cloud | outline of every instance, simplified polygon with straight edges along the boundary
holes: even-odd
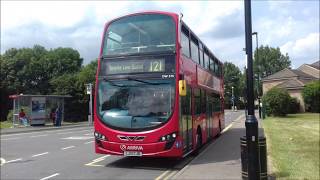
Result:
[[[244,27],[244,25],[243,14],[239,12],[241,11],[236,11],[231,14],[224,16],[219,17],[216,21],[217,21],[213,27],[212,28],[212,29],[204,33],[203,37],[208,38],[213,37],[211,38],[224,39],[233,38],[241,36],[243,36],[245,32]],[[230,20],[231,18],[232,20],[232,21]]]
[[[11,28],[16,26],[30,23],[30,22],[37,21],[49,26],[58,27],[67,27],[71,26],[80,21],[83,17],[85,13],[84,13],[88,8],[90,6],[89,2],[84,2],[80,3],[76,2],[63,2],[63,3],[56,1],[4,1],[0,3],[2,7],[1,10],[1,24],[7,28]]]
[[[280,47],[282,53],[288,53],[295,65],[295,67],[297,67],[296,65],[306,63],[312,63],[319,60],[319,41],[320,41],[319,37],[319,33],[311,33],[306,36],[296,40],[290,41],[289,41]]]
[[[135,2],[131,1],[119,1],[75,2],[48,1],[42,2],[13,2],[3,1],[1,5],[1,54],[7,49],[13,47],[21,48],[22,47],[31,47],[35,44],[39,44],[47,48],[66,47],[71,47],[77,49],[83,58],[85,64],[98,57],[104,24],[110,20],[119,16],[140,11],[147,11],[154,10],[167,11],[184,14],[183,20],[188,24],[195,33],[199,35],[216,29],[213,33],[218,33],[214,38],[221,36],[229,36],[238,31],[231,31],[224,34],[224,31],[229,27],[233,28],[231,23],[225,25],[219,21],[225,16],[234,16],[242,7],[240,2],[229,3],[225,2],[200,2],[194,1],[190,2],[174,1],[150,1],[152,2],[139,1]],[[207,45],[210,49],[215,46]]]
[[[245,65],[243,48],[245,47],[244,26],[244,13],[242,1],[142,1],[52,1],[36,1],[32,2],[16,1],[1,1],[1,54],[7,49],[13,47],[31,47],[35,44],[39,44],[47,48],[66,47],[71,47],[78,50],[83,58],[85,64],[89,63],[93,59],[97,58],[100,48],[102,33],[105,23],[112,19],[123,15],[140,11],[147,11],[154,10],[174,12],[178,14],[183,13],[183,20],[193,31],[221,61],[230,61],[238,65],[242,68]],[[296,43],[301,44],[298,40],[308,36],[310,33],[319,31],[319,17],[315,14],[319,14],[319,2],[291,1],[252,1],[252,19],[253,31],[259,32],[259,44],[275,47],[288,47],[287,49],[297,46]],[[306,53],[290,50],[289,55],[295,64],[301,62],[294,60],[301,58],[299,54],[306,54]],[[307,52],[311,54],[309,58],[318,56],[317,51],[312,50]]]

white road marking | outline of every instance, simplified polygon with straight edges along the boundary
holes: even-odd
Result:
[[[6,163],[6,160],[4,158],[0,158],[0,163],[1,161],[0,166],[1,166]]]
[[[1,141],[10,140],[21,139],[23,137],[15,137],[17,138],[13,138],[1,139]]]
[[[47,180],[48,179],[59,175],[59,173],[54,173],[56,174],[53,174],[49,176],[39,179],[41,180]]]
[[[74,132],[65,132],[61,133],[56,133],[59,134],[65,134],[76,133]]]
[[[61,138],[61,139],[76,140],[86,140],[94,138],[95,137],[87,136],[70,136],[72,137]]]
[[[240,115],[238,118],[231,123],[224,129],[223,130],[221,133],[223,133],[229,130],[233,125],[233,123],[239,120],[245,116],[246,115]]]
[[[49,135],[46,134],[42,135],[30,136],[30,138],[40,137],[47,136]]]
[[[68,149],[76,147],[74,146],[69,146],[67,147],[61,148],[61,150],[65,150]]]
[[[51,134],[55,134],[55,132],[63,132],[67,131],[70,132],[71,128],[66,129],[68,130],[64,129],[54,130],[46,130],[39,132],[26,132],[22,133],[8,134],[1,135],[1,137],[5,137],[16,136],[30,134],[37,134],[47,132],[49,133],[52,132]],[[72,130],[79,129],[86,129],[89,127],[81,127],[77,128],[72,128]],[[93,131],[91,130],[80,130],[83,131]],[[79,132],[78,130],[76,131],[72,131],[75,132]]]
[[[225,128],[220,132],[223,133],[225,132],[233,126],[233,122],[231,123]]]
[[[163,177],[168,173],[171,171],[169,170],[168,170],[164,172],[159,176],[154,180],[159,180]]]
[[[46,152],[38,154],[31,156],[34,157],[45,155],[49,153],[50,152]]]
[[[92,131],[90,130],[81,130],[84,131]]]
[[[164,177],[164,179],[162,180],[166,180],[170,178],[175,174],[173,173],[177,173],[175,171],[171,172],[168,176]]]
[[[93,141],[88,141],[90,142],[86,142],[83,144],[89,144],[95,142]]]
[[[7,161],[4,163],[10,163],[18,161],[21,161],[23,159],[21,158],[17,158],[19,159],[9,160],[11,161]]]
[[[105,160],[106,158],[110,156],[111,155],[107,155],[103,156],[93,160],[93,161],[84,165],[89,166],[104,166],[102,165],[96,165],[95,163]]]

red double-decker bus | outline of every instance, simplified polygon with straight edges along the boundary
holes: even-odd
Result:
[[[219,134],[224,127],[223,87],[222,64],[187,26],[178,14],[165,12],[144,12],[127,15],[113,20],[106,24],[104,31],[97,72],[94,112],[95,142],[95,153],[130,156],[175,157],[183,157],[196,150],[210,139]]]

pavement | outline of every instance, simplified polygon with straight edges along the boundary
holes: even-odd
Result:
[[[243,113],[235,119],[223,130],[223,132],[221,136],[215,140],[187,165],[171,178],[174,179],[190,179],[194,180],[199,179],[226,179],[230,180],[237,179],[241,179],[241,161],[240,157],[241,153],[240,146],[240,137],[245,136],[245,114]],[[263,130],[259,127],[259,136],[263,135]]]
[[[0,134],[10,134],[21,133],[37,131],[52,130],[62,129],[67,128],[72,128],[88,126],[89,125],[88,122],[80,122],[74,123],[62,122],[61,126],[53,126],[53,124],[52,123],[44,125],[38,126],[27,126],[19,125],[12,128],[8,128],[0,129]]]

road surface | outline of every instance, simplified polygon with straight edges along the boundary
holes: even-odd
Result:
[[[190,156],[182,160],[176,160],[160,158],[156,159],[152,158],[139,158],[112,156],[95,154],[94,149],[93,127],[78,127],[80,128],[64,129],[4,135],[1,135],[1,179],[37,179],[41,180],[52,179],[168,179],[174,175],[191,161],[194,157]],[[243,111],[234,112],[226,111],[226,127],[235,119],[244,113]]]

